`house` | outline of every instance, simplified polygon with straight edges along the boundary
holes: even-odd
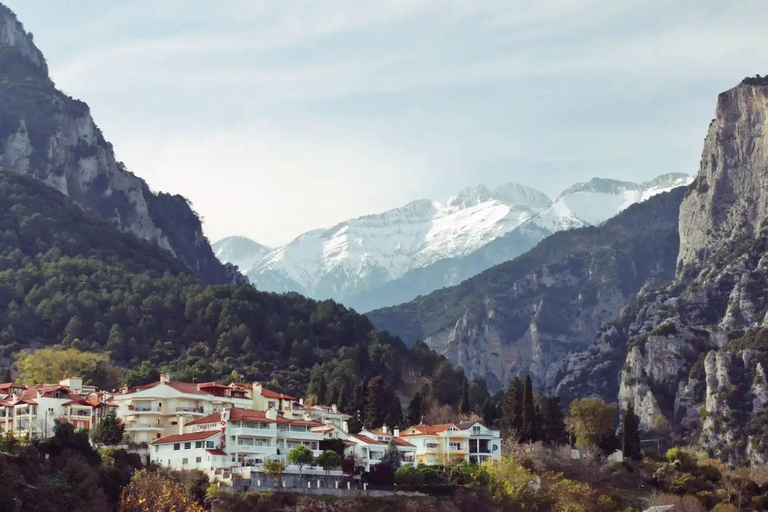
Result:
[[[162,374],[158,382],[129,389],[125,388],[111,397],[112,401],[117,404],[117,415],[124,420],[126,434],[128,441],[137,443],[148,442],[177,432],[180,425],[228,407],[251,407],[253,402],[248,396],[248,389],[237,386],[226,386],[215,382],[193,383],[170,381],[168,374]]]
[[[395,445],[400,453],[402,462],[409,464],[414,464],[416,460],[417,447],[410,442],[400,437],[400,433],[396,426],[391,432],[385,424],[381,429],[364,429],[356,435],[351,436],[351,441],[355,443],[354,448],[355,458],[360,461],[367,471],[370,471],[371,467],[379,463],[391,440],[394,440]]]
[[[197,469],[206,470],[237,467],[259,467],[266,460],[279,459],[286,460],[287,453],[296,446],[301,445],[311,450],[314,456],[320,456],[319,442],[324,438],[322,433],[313,430],[324,426],[318,422],[288,419],[274,408],[264,411],[240,408],[229,408],[201,417],[179,427],[179,432],[150,442],[150,460],[177,469]],[[179,436],[187,436],[192,434],[210,437],[202,437],[206,442],[206,446],[199,447],[191,441],[179,441]],[[171,451],[189,452],[168,457]],[[207,448],[208,440],[214,441],[213,448]],[[216,451],[204,455],[200,449]]]
[[[12,432],[18,436],[46,438],[51,436],[57,422],[69,422],[77,429],[90,429],[106,412],[111,406],[94,387],[84,386],[80,377],[65,377],[57,384],[40,384],[27,387],[11,383],[0,385],[0,389],[11,392],[0,399],[0,433]]]
[[[411,427],[401,433],[400,437],[416,446],[415,460],[416,464],[434,465],[443,464],[465,460],[469,460],[469,446],[470,432],[460,429],[455,423],[436,425],[428,425],[422,424]]]
[[[500,430],[492,429],[488,428],[478,421],[468,422],[456,424],[461,431],[469,432],[468,451],[468,461],[481,463],[490,458],[499,458],[501,455],[501,434]]]
[[[336,404],[330,406],[322,405],[316,405],[306,408],[307,418],[325,424],[332,424],[344,431],[348,431],[348,420],[352,417],[349,415],[338,411]]]
[[[253,402],[251,407],[255,410],[266,411],[272,408],[279,412],[287,412],[292,410],[292,404],[297,400],[294,397],[264,388],[262,384],[255,382],[252,386],[252,400]]]

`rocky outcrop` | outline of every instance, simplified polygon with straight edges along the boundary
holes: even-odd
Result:
[[[616,324],[623,326],[614,345],[616,354],[625,349],[626,356],[621,371],[619,402],[633,404],[640,417],[643,429],[652,430],[660,416],[668,421],[678,435],[698,434],[701,444],[722,459],[733,462],[745,457],[758,463],[768,458],[768,445],[761,433],[767,425],[765,367],[768,356],[768,336],[765,331],[768,308],[768,248],[765,241],[768,224],[768,143],[765,137],[768,120],[768,84],[746,82],[720,95],[716,115],[705,142],[700,172],[688,191],[679,211],[680,252],[675,280],[670,285],[653,290],[644,290]],[[586,368],[598,366],[599,361],[587,360]]]
[[[242,282],[242,277],[232,268],[218,262],[202,232],[200,220],[183,197],[152,192],[144,181],[127,170],[124,165],[116,160],[112,145],[106,141],[91,116],[87,105],[58,91],[51,80],[42,54],[10,10],[0,5],[0,167],[41,180],[92,212],[115,223],[121,229],[156,243],[176,255],[200,278],[212,283]]]
[[[521,257],[497,266],[454,287],[439,291],[401,306],[375,311],[368,314],[378,328],[387,330],[407,341],[422,339],[431,347],[465,370],[470,377],[484,377],[492,389],[504,388],[513,376],[530,374],[536,387],[551,392],[578,363],[567,356],[585,351],[605,323],[619,316],[649,278],[655,278],[663,282],[673,278],[678,249],[677,222],[684,189],[677,189],[632,206],[600,227],[566,231],[555,234]],[[618,372],[625,352],[621,352],[621,357],[607,362],[606,377],[595,381],[596,386],[618,390]]]

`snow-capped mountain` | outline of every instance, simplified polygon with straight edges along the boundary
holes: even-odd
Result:
[[[232,236],[223,239],[213,244],[212,248],[216,256],[220,261],[237,265],[240,269],[244,271],[254,266],[270,252],[271,248],[260,244],[244,236]]]
[[[311,231],[266,254],[250,267],[243,265],[245,254],[238,254],[240,263],[219,249],[220,242],[214,245],[215,253],[225,261],[238,264],[258,288],[269,291],[295,291],[318,299],[331,298],[362,311],[403,302],[442,287],[456,284],[496,264],[515,258],[555,231],[602,223],[632,204],[658,193],[690,182],[691,177],[683,174],[668,174],[642,184],[597,178],[568,188],[553,202],[542,192],[517,184],[506,184],[491,190],[482,185],[465,189],[447,201],[419,200],[383,213],[348,220],[330,228]]]

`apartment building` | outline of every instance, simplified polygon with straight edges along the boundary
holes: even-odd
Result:
[[[437,425],[417,425],[409,428],[399,435],[416,447],[415,463],[429,465],[444,464],[466,460],[472,462],[483,462],[489,458],[497,458],[501,456],[501,438],[500,431],[487,428],[479,422],[455,423]]]
[[[414,464],[416,460],[417,447],[399,436],[400,431],[396,428],[391,432],[385,424],[381,429],[364,429],[356,435],[350,435],[349,441],[353,444],[347,449],[346,453],[354,453],[356,461],[368,471],[374,466],[380,462],[391,440],[394,440],[395,445],[401,455],[402,462],[408,464]]]
[[[289,419],[274,408],[264,411],[240,408],[229,408],[202,417],[180,426],[177,434],[162,437],[151,442],[150,460],[177,469],[196,469],[207,470],[236,467],[258,467],[266,460],[279,459],[286,460],[287,453],[296,446],[303,445],[312,451],[315,456],[320,456],[319,442],[324,438],[323,432],[314,431],[324,425],[313,421]],[[193,440],[190,435],[203,436]],[[199,446],[197,441],[206,442]]]
[[[215,382],[195,383],[172,381],[167,374],[163,374],[158,382],[129,389],[125,388],[112,396],[112,400],[117,406],[117,415],[124,420],[127,441],[138,443],[148,442],[178,432],[179,426],[228,407],[251,407],[253,402],[248,396],[248,389],[233,385],[227,386]]]
[[[114,405],[107,402],[105,397],[93,387],[83,386],[82,379],[75,377],[66,377],[57,384],[40,384],[27,387],[11,383],[0,385],[0,389],[4,395],[0,402],[0,433],[12,432],[19,437],[38,437],[43,438],[51,436],[57,422],[69,422],[77,429],[90,429]]]

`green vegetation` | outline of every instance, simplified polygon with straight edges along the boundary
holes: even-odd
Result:
[[[570,414],[570,425],[576,439],[576,445],[583,453],[594,454],[601,450],[609,454],[615,448],[614,425],[614,416],[617,410],[613,404],[608,404],[598,399],[591,397],[575,400],[571,403]]]

